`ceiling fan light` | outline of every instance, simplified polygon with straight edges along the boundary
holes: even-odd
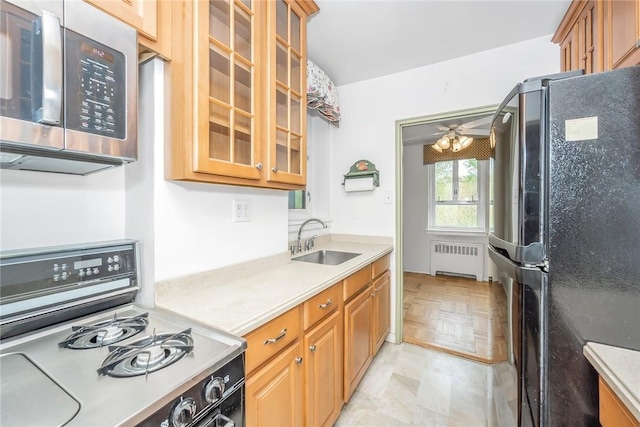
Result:
[[[468,147],[473,141],[473,137],[463,136],[460,140],[461,147],[460,147],[461,149],[464,148]]]
[[[431,145],[431,149],[432,148],[437,151],[441,153],[443,152],[442,148],[436,143],[436,144]]]
[[[452,151],[455,152],[459,151],[462,147],[463,149],[461,142],[457,139],[456,138],[453,142],[452,147]]]
[[[437,140],[436,144],[442,149],[447,149],[450,147],[450,143],[449,139],[445,136]]]

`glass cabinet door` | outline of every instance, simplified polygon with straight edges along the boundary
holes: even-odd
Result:
[[[255,50],[258,34],[256,10],[260,2],[256,0],[210,0],[209,2],[196,1],[198,29],[196,33],[198,83],[195,88],[198,99],[198,140],[194,154],[195,171],[242,178],[259,179],[261,175],[256,132],[256,57]]]
[[[268,1],[270,7],[269,16],[270,27],[269,36],[271,41],[269,55],[272,79],[269,83],[270,91],[270,119],[269,180],[294,184],[304,184],[306,176],[306,142],[304,138],[306,123],[306,60],[306,35],[304,31],[306,16],[296,3],[285,0]]]

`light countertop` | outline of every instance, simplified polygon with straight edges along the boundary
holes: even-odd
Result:
[[[599,374],[607,383],[634,416],[640,421],[640,351],[636,351],[592,342],[588,342],[583,348],[583,353]]]
[[[218,328],[233,334],[242,336],[352,274],[360,269],[392,251],[393,247],[387,238],[371,243],[356,239],[352,241],[342,241],[328,240],[319,244],[315,250],[327,249],[361,254],[337,266],[285,260],[274,265],[265,264],[256,271],[246,274],[250,269],[239,269],[238,277],[216,283],[211,279],[217,275],[211,272],[198,276],[174,280],[156,287],[156,307],[171,311],[207,326]]]

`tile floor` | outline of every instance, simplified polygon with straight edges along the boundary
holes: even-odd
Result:
[[[335,427],[356,426],[464,426],[468,427],[483,426],[511,427],[516,425],[514,416],[516,392],[511,373],[512,367],[505,362],[489,365],[407,343],[397,344],[385,343],[375,358],[349,402],[344,407]]]

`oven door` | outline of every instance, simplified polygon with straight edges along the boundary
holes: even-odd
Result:
[[[61,20],[63,13],[63,1],[0,1],[0,141],[11,146],[36,147],[59,151],[65,146],[62,126],[63,90],[63,48]]]
[[[201,418],[198,422],[194,424],[194,427],[244,427],[244,385],[243,385],[229,396],[216,407],[212,408],[208,414]]]

